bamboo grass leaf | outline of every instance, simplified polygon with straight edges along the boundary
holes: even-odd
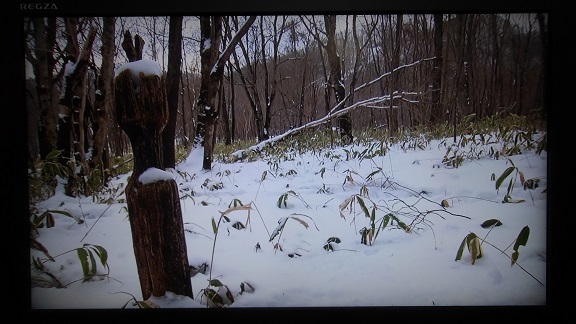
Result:
[[[86,280],[95,275],[96,275],[97,271],[97,264],[94,255],[91,250],[90,250],[86,248],[87,251],[90,258],[90,262],[91,266],[90,269],[89,276],[84,278],[84,280]]]
[[[224,301],[222,297],[216,291],[212,289],[204,289],[204,294],[208,299],[211,302],[216,306],[219,307],[223,307],[224,305]]]
[[[510,194],[513,188],[514,179],[512,177],[509,182],[509,184],[507,190],[507,196],[510,196]]]
[[[214,218],[212,216],[211,222],[214,235],[215,234],[219,233],[218,232],[218,229]]]
[[[519,171],[518,172],[520,178],[520,182],[523,186],[525,182],[525,177],[523,173],[524,172]]]
[[[301,224],[307,229],[309,226],[306,222],[296,217],[292,216],[291,217],[291,218],[297,221]]]
[[[528,226],[525,226],[521,231],[518,236],[515,243],[514,248],[514,250],[518,250],[519,246],[521,245],[525,246],[527,242],[529,236],[530,230]]]
[[[48,210],[48,212],[52,213],[59,214],[72,218],[74,218],[75,220],[75,218],[70,212],[62,210]]]
[[[370,214],[366,206],[364,201],[361,197],[357,196],[357,200],[362,210],[367,218],[370,218]]]
[[[219,287],[223,286],[222,282],[217,279],[211,279],[213,280],[209,280],[209,284],[210,286]]]
[[[87,278],[89,274],[89,266],[88,255],[87,251],[83,248],[77,248],[76,251],[81,264],[83,270],[83,274],[84,278]]]
[[[226,296],[229,300],[228,306],[229,305],[235,302],[234,297],[232,293],[229,288],[225,285],[224,286],[224,287],[226,290],[225,294]]]
[[[280,195],[279,199],[278,197],[277,206],[278,208],[282,208],[282,205],[283,203],[286,208],[287,206],[287,193],[283,193],[285,194]]]
[[[502,183],[516,168],[514,167],[508,167],[500,176],[496,181],[495,187],[497,191],[500,187]]]
[[[480,225],[484,228],[487,228],[493,226],[501,226],[502,224],[502,222],[496,219],[490,219],[485,221]]]
[[[457,252],[457,254],[455,260],[456,261],[460,260],[462,258],[464,247],[465,246],[467,241],[467,237],[465,237],[462,241]]]
[[[43,252],[46,257],[51,261],[54,262],[55,260],[49,253],[49,252],[46,247],[45,247],[39,242],[35,239],[34,238],[30,238],[30,248]]]
[[[99,258],[103,266],[108,267],[107,263],[108,255],[106,249],[105,250],[102,246],[96,245],[92,245],[91,247],[95,252]]]
[[[482,251],[480,243],[480,239],[473,233],[471,233],[467,235],[466,240],[469,253],[470,252],[472,259],[472,263],[474,266],[476,259],[477,259],[482,257]]]
[[[47,154],[45,161],[46,160],[52,160],[59,156],[61,152],[58,150],[54,150]]]
[[[288,219],[287,217],[282,217],[278,222],[279,225],[277,226],[271,235],[269,242],[270,242],[281,232],[285,225]]]

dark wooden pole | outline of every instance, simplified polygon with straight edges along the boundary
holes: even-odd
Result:
[[[145,300],[152,296],[164,296],[167,291],[193,298],[179,196],[176,182],[171,178],[161,177],[157,180],[149,182],[141,180],[140,176],[152,167],[163,171],[161,132],[168,121],[168,110],[165,86],[165,76],[145,75],[141,72],[138,79],[134,80],[130,70],[124,70],[115,79],[115,94],[118,124],[130,139],[134,156],[134,169],[126,188],[126,196],[134,250],[143,299]]]

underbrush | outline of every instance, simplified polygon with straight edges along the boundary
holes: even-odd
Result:
[[[355,131],[353,142],[347,146],[343,143],[335,130],[324,127],[305,130],[293,136],[287,136],[278,141],[270,140],[268,145],[259,146],[253,141],[238,141],[231,145],[216,144],[214,152],[214,160],[223,163],[231,163],[237,161],[254,161],[260,159],[281,161],[292,160],[297,156],[306,153],[318,153],[340,147],[345,147],[349,150],[364,148],[354,156],[369,157],[373,155],[384,155],[392,145],[396,145],[405,151],[418,149],[423,150],[434,140],[441,140],[441,144],[446,150],[444,164],[453,167],[459,167],[464,161],[472,160],[487,156],[497,159],[508,156],[519,154],[527,150],[533,150],[538,154],[547,149],[546,122],[535,116],[522,116],[511,114],[505,116],[495,115],[475,122],[475,115],[465,116],[455,128],[448,122],[430,126],[419,126],[408,128],[404,128],[392,133],[387,128],[371,128]],[[242,158],[238,158],[238,152],[242,152]]]
[[[515,182],[519,178],[524,190],[537,188],[539,179],[525,179],[522,171],[509,157],[531,151],[540,154],[547,150],[546,124],[540,119],[527,116],[506,115],[474,121],[474,116],[466,116],[455,128],[446,123],[433,126],[405,128],[392,133],[386,128],[355,130],[353,143],[344,145],[336,131],[323,127],[307,130],[257,149],[255,140],[236,141],[231,145],[215,144],[214,161],[224,165],[237,161],[230,157],[240,149],[247,152],[241,161],[246,162],[258,160],[268,164],[259,181],[261,187],[270,177],[291,179],[304,171],[298,163],[290,163],[294,168],[281,169],[283,161],[297,161],[301,155],[308,154],[317,158],[318,164],[306,167],[310,174],[323,179],[329,172],[345,182],[324,184],[316,193],[333,196],[321,208],[334,199],[339,217],[354,225],[355,239],[363,245],[372,246],[392,229],[401,231],[407,235],[426,229],[434,231],[428,215],[443,217],[453,216],[466,218],[470,217],[450,211],[451,203],[447,198],[431,200],[426,192],[407,187],[396,181],[377,163],[372,163],[376,158],[386,156],[391,148],[407,151],[428,150],[433,142],[445,154],[441,162],[447,168],[458,168],[467,162],[487,157],[510,165],[500,174],[491,174],[497,190],[507,188],[502,202],[517,203],[523,201],[513,198]],[[244,204],[234,195],[227,210],[211,218],[213,240],[212,257],[209,263],[191,268],[208,279],[208,284],[199,298],[211,307],[228,307],[241,294],[254,292],[254,287],[247,280],[240,283],[241,290],[237,295],[216,276],[212,276],[215,249],[219,234],[229,234],[231,230],[244,230],[251,227],[251,222],[261,220],[275,252],[284,250],[281,238],[292,235],[293,226],[286,229],[286,224],[317,228],[313,217],[296,211],[279,218],[277,227],[270,233],[262,220],[278,214],[262,215],[258,207],[259,186],[251,201]],[[44,255],[32,259],[31,270],[35,275],[37,285],[47,287],[63,287],[70,283],[62,282],[44,265],[62,254],[53,257],[40,241],[40,228],[51,228],[63,216],[73,219],[76,224],[84,224],[84,215],[71,213],[63,209],[40,209],[31,207],[30,218],[31,230],[30,237],[31,247]],[[179,184],[180,199],[207,206],[211,204],[208,198],[221,199],[217,192],[223,192],[235,173],[223,167],[223,171],[208,175],[216,178],[198,179],[199,192],[194,192],[192,181],[198,176],[177,172],[185,185]],[[76,253],[82,267],[81,281],[109,278],[108,253],[102,245],[85,244],[63,253]],[[60,169],[56,163],[57,154],[37,165],[38,169],[29,171],[32,180],[30,190],[47,195],[40,190],[49,182],[52,189],[69,176],[66,169]],[[303,193],[287,184],[285,189],[275,197],[276,207],[282,212],[295,206],[311,210],[309,199],[315,194]],[[116,185],[109,183],[92,192],[93,202],[100,204],[126,203],[123,198],[124,184],[120,182]],[[487,244],[501,251],[505,251],[473,233],[464,238],[458,250],[456,260],[461,260],[466,245],[474,263],[483,256],[482,244]],[[133,168],[130,156],[115,158],[109,171],[112,178],[126,174]],[[510,257],[512,265],[516,264],[520,247],[527,244],[529,230],[526,226],[514,240],[514,251]],[[329,253],[339,250],[343,237],[329,234],[322,243],[322,248]],[[345,185],[355,190],[338,201],[332,193]],[[182,162],[191,152],[179,149],[176,162]],[[485,229],[500,226],[500,220],[488,220]],[[348,169],[337,168],[338,163],[353,160],[359,163],[347,165]],[[291,258],[300,257],[303,251],[286,253]],[[370,161],[370,168],[360,169],[361,161]],[[231,216],[246,216],[245,220],[232,221]],[[255,254],[263,248],[258,241],[254,247]],[[329,161],[333,162],[331,171],[327,165]],[[385,190],[386,195],[378,193]]]

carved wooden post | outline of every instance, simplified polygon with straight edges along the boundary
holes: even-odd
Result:
[[[168,120],[168,111],[164,77],[156,74],[145,75],[143,71],[138,71],[134,61],[132,72],[128,67],[115,78],[115,93],[118,124],[129,137],[134,155],[134,169],[126,188],[126,196],[134,250],[143,299],[145,300],[152,296],[163,296],[168,291],[193,298],[179,196],[176,182],[164,169],[162,158],[161,133]]]

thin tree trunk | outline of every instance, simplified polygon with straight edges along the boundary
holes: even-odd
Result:
[[[456,17],[457,24],[456,47],[457,51],[456,64],[456,76],[455,95],[456,101],[452,111],[453,141],[456,142],[457,132],[456,126],[459,115],[462,108],[466,103],[465,80],[465,54],[466,50],[465,46],[466,36],[466,26],[467,14],[457,14]]]
[[[327,41],[326,48],[330,70],[329,83],[334,92],[336,104],[340,103],[345,98],[345,91],[342,74],[340,58],[336,49],[336,38],[335,34],[336,28],[336,15],[325,15],[324,18],[327,36]],[[338,118],[338,125],[341,138],[344,143],[351,143],[353,139],[352,130],[352,125],[350,116],[347,114]]]
[[[231,82],[230,85],[230,96],[229,100],[230,104],[230,139],[230,144],[235,141],[236,131],[236,120],[235,103],[236,99],[235,95],[235,91],[234,72],[232,66],[228,63],[229,74]]]
[[[218,116],[218,112],[216,104],[216,95],[221,81],[222,81],[225,64],[234,51],[235,47],[243,36],[248,30],[257,17],[252,15],[239,30],[232,39],[225,50],[220,55],[219,51],[222,35],[222,18],[219,16],[200,16],[201,40],[201,44],[200,48],[201,56],[201,85],[199,98],[197,104],[198,110],[197,135],[195,141],[195,145],[202,145],[204,149],[202,165],[204,170],[210,170],[212,163],[213,149],[215,137],[215,127]]]
[[[539,26],[540,37],[542,52],[542,76],[541,80],[548,80],[548,30],[546,21],[543,13],[538,13],[537,18]],[[542,106],[542,115],[545,119],[547,116],[547,107],[546,105],[548,93],[547,87],[543,82],[539,84],[542,91],[542,97],[541,102],[539,106]]]
[[[86,109],[86,86],[88,67],[93,43],[95,38],[96,32],[96,28],[91,28],[89,32],[85,43],[77,59],[72,72],[66,79],[65,95],[63,101],[64,105],[68,106],[72,114],[71,122],[72,126],[72,138],[74,142],[73,149],[75,150],[74,154],[74,158],[78,160],[82,168],[80,179],[90,174],[90,170],[87,161],[86,153],[85,149],[86,141],[85,113]],[[68,180],[66,193],[71,196],[77,196],[80,184],[76,183],[76,178],[71,176]],[[84,184],[84,195],[90,195],[90,188]],[[75,38],[76,34],[69,37]]]
[[[394,72],[391,78],[390,95],[391,97],[389,109],[389,127],[391,134],[395,134],[399,129],[399,111],[401,108],[401,104],[396,104],[397,101],[393,99],[396,93],[400,94],[401,85],[400,84],[400,77],[399,72]],[[393,50],[392,61],[392,69],[396,69],[400,64],[400,52],[402,32],[403,18],[403,14],[397,14],[396,17],[396,25]]]
[[[224,82],[221,82],[220,86],[219,95],[220,95],[219,102],[219,110],[222,115],[221,126],[224,138],[225,145],[231,145],[230,125],[228,111],[227,106],[226,95],[224,86]]]
[[[443,45],[443,14],[434,14],[434,56],[435,58],[433,64],[432,95],[432,107],[430,117],[430,124],[433,125],[441,121],[442,111],[441,99],[442,95],[442,87],[441,83],[442,79]]]
[[[234,54],[236,67],[235,68],[239,75],[243,88],[252,110],[255,135],[258,141],[262,141],[262,115],[260,107],[261,105],[259,99],[259,92],[256,85],[257,81],[257,76],[256,65],[252,66],[250,58],[242,44],[240,44],[244,54],[244,58],[246,62],[246,66],[251,72],[251,80],[248,80],[240,65],[240,60],[235,52]]]
[[[204,147],[203,169],[207,170],[211,170],[212,137],[214,134],[214,127],[218,114],[216,104],[216,94],[218,90],[220,80],[212,73],[215,65],[218,59],[219,51],[222,35],[222,17],[218,16],[200,16],[201,41],[200,45],[201,61],[201,77],[200,94],[197,102],[198,118],[196,132],[195,145]]]
[[[107,136],[109,128],[109,119],[108,114],[112,111],[113,99],[113,87],[114,60],[115,44],[114,40],[115,30],[115,17],[103,17],[102,45],[101,49],[102,55],[102,60],[101,73],[98,82],[98,90],[96,94],[95,109],[93,155],[92,159],[95,169],[99,170],[103,183],[108,183],[107,175],[104,170],[108,168],[109,162],[109,156],[106,152],[107,140]]]
[[[55,30],[51,30],[50,27],[45,24],[43,17],[37,17],[32,20],[34,26],[35,52],[35,57],[33,67],[36,80],[36,89],[38,93],[38,98],[40,114],[38,130],[39,138],[39,152],[41,158],[46,157],[49,153],[58,148],[57,144],[58,140],[57,125],[58,118],[57,114],[58,112],[52,96],[52,74],[53,58],[51,57],[52,49],[50,45],[56,34]],[[52,20],[56,18],[46,18]]]
[[[171,16],[169,24],[168,64],[167,75],[167,99],[169,116],[167,124],[162,133],[162,144],[164,164],[166,168],[175,168],[176,162],[175,158],[176,154],[175,142],[176,126],[178,110],[178,102],[180,90],[181,71],[182,51],[182,26],[183,16]]]

